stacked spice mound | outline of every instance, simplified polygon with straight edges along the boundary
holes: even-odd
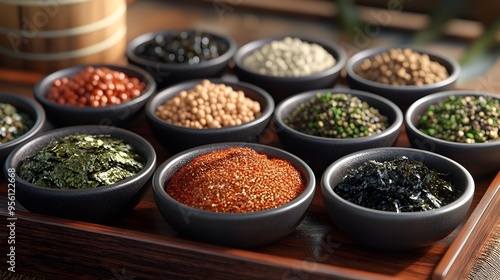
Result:
[[[155,115],[167,122],[174,125],[198,129],[215,128],[219,128],[239,125],[250,122],[260,115],[261,109],[259,102],[252,100],[245,96],[244,92],[240,90],[235,90],[229,85],[212,83],[208,80],[204,80],[190,90],[183,90],[178,95],[173,98],[168,100],[163,104],[157,107]]]
[[[321,45],[314,43],[309,43],[298,38],[286,37],[280,40],[275,40],[268,43],[243,58],[243,65],[253,72],[274,77],[299,77],[311,75],[325,70],[334,66],[337,60],[326,50]]]
[[[359,167],[348,171],[339,184],[334,187],[333,191],[346,200],[361,206],[377,210],[397,212],[407,212],[426,211],[439,208],[456,200],[462,193],[453,187],[450,182],[443,179],[439,173],[434,170],[429,169],[423,162],[412,160],[404,156],[395,159],[382,162],[374,160],[367,161]]]
[[[422,132],[430,136],[449,141],[461,143],[486,143],[500,140],[500,99],[490,96],[470,95],[462,95],[458,96],[452,95],[437,103],[429,105],[418,121],[418,129]]]
[[[67,105],[82,107],[86,106],[99,107],[120,104],[139,97],[145,88],[145,83],[134,77],[129,77],[123,72],[110,69],[106,67],[88,67],[70,77],[65,77],[53,81],[52,88],[46,93],[46,98],[57,103]]]
[[[305,183],[299,171],[292,166],[288,161],[275,158],[270,158],[249,148],[234,147],[229,149],[218,150],[199,156],[178,170],[166,184],[166,192],[173,198],[181,203],[192,207],[215,212],[246,213],[275,208],[290,202],[304,191]]]
[[[230,46],[227,42],[213,35],[206,32],[194,30],[183,31],[156,35],[154,38],[138,46],[135,53],[140,57],[156,62],[172,64],[182,64],[193,65],[214,59],[227,52]]]
[[[378,54],[373,57],[364,59],[361,63],[358,69],[355,69],[356,74],[363,78],[380,83],[398,86],[422,86],[426,84],[430,84],[437,83],[444,80],[450,76],[446,68],[438,62],[430,59],[429,55],[419,53],[408,48],[404,49],[396,48],[385,52]]]
[[[107,135],[73,134],[59,138],[53,139],[37,153],[23,162],[19,169],[20,177],[29,182],[38,186],[60,189],[86,189],[109,185],[130,177],[142,170],[144,166],[144,160],[135,152],[131,146],[125,143],[120,139]]]
[[[33,127],[34,123],[30,116],[23,112],[20,112],[14,105],[7,103],[0,102],[0,144],[6,143],[15,139],[23,135],[27,132]]]
[[[379,133],[386,129],[389,125],[387,117],[379,112],[377,108],[372,107],[365,101],[356,96],[344,93],[319,93],[308,101],[300,104],[284,120],[285,124],[298,131],[310,135],[329,138],[353,138],[369,136]]]

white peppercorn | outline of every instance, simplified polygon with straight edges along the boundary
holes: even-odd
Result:
[[[279,77],[295,77],[306,76],[323,71],[335,65],[336,61],[334,57],[319,44],[305,42],[298,38],[286,37],[284,39],[272,41],[247,56],[243,59],[244,66],[255,72],[264,75]]]

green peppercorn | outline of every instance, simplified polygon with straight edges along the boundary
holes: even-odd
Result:
[[[420,118],[417,126],[420,131],[428,135],[444,140],[462,143],[483,143],[500,140],[499,134],[500,128],[500,122],[499,118],[500,112],[500,99],[489,96],[451,96],[436,104],[430,105]]]
[[[377,109],[372,107],[366,102],[355,96],[344,93],[319,93],[308,101],[297,106],[291,114],[284,119],[285,123],[292,128],[303,133],[320,137],[335,138],[354,138],[368,136],[376,134],[386,129],[389,125],[388,118],[380,113]]]
[[[10,104],[6,103],[0,103],[0,144],[5,143],[19,137],[23,135],[31,129],[34,125],[34,121],[27,114],[23,112],[19,112],[16,107]]]

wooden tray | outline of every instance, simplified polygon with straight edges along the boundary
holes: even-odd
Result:
[[[293,233],[274,244],[250,250],[244,250],[220,247],[187,240],[180,236],[167,225],[157,210],[151,190],[130,214],[116,223],[105,225],[87,223],[35,214],[23,210],[18,203],[15,215],[15,242],[16,273],[66,279],[82,278],[119,279],[179,279],[318,279],[336,278],[357,279],[452,279],[463,278],[473,263],[475,256],[495,225],[500,206],[500,172],[496,177],[476,178],[476,194],[467,220],[445,239],[429,247],[409,252],[392,252],[376,251],[359,245],[334,227],[323,206],[321,192],[317,189],[314,201],[305,219]],[[152,136],[143,116],[128,129],[147,137],[156,149],[159,165],[171,155]],[[0,213],[3,223],[7,224],[7,184],[3,178],[0,184]],[[271,126],[264,135],[261,142],[280,147]],[[403,130],[396,145],[409,147],[408,138]],[[3,259],[0,263],[0,270],[7,270],[8,264]],[[2,241],[6,236],[6,226],[2,225]],[[2,250],[2,259],[6,258],[7,248]]]

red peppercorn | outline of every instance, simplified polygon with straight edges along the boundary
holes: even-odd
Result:
[[[55,102],[62,104],[81,107],[86,106],[99,107],[118,104],[131,100],[140,96],[146,85],[135,77],[128,77],[124,72],[112,70],[106,67],[98,68],[88,67],[72,77],[65,77],[54,81],[52,87],[46,95],[46,98]]]
[[[167,183],[166,192],[176,200],[189,206],[215,212],[222,212],[241,213],[259,211],[278,207],[292,200],[304,191],[305,184],[300,172],[287,161],[282,159],[270,158],[249,148],[234,147],[229,149],[214,151],[196,158],[176,172]]]

